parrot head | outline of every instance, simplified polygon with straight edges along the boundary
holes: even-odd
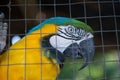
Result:
[[[75,58],[73,59],[78,59],[83,58],[84,60],[84,61],[81,67],[80,66],[80,70],[87,66],[89,62],[92,58],[94,54],[94,44],[92,31],[91,27],[84,23],[80,21],[74,19],[63,17],[55,17],[48,19],[44,21],[40,24],[30,30],[28,33],[29,34],[36,30],[41,29],[45,26],[43,25],[50,24],[54,24],[56,28],[56,29],[55,33],[48,34],[48,35],[43,37],[41,41],[41,45],[45,50],[44,54],[48,57],[51,58],[55,58],[59,64],[62,64],[64,61],[66,57]],[[47,28],[51,28],[50,26]]]

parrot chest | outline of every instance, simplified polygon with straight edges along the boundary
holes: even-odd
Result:
[[[24,80],[26,77],[26,80],[38,80],[42,79],[45,80],[43,79],[51,80],[55,80],[60,71],[60,70],[59,66],[55,60],[47,58],[43,53],[45,52],[42,50],[44,49],[40,48],[40,44],[39,39],[37,40],[33,40],[35,41],[31,42],[32,39],[28,37],[27,42],[26,40],[26,44],[24,39],[12,46],[9,51],[6,51],[2,57],[3,60],[1,60],[0,65],[4,65],[2,66],[0,66],[0,80],[7,80],[5,79],[9,78],[9,80]],[[6,77],[7,76],[9,77]]]

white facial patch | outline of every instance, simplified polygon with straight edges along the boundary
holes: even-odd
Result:
[[[84,40],[91,38],[93,38],[93,35],[90,33],[86,33],[82,30],[83,31],[77,30],[78,28],[76,30],[75,29],[76,28],[72,26],[73,30],[75,30],[74,33],[72,35],[71,31],[69,35],[69,32],[66,32],[67,28],[71,27],[70,26],[70,25],[66,26],[59,26],[60,30],[59,28],[58,35],[55,35],[51,37],[49,41],[52,46],[53,47],[60,51],[62,54],[68,46],[74,43],[80,44],[80,42],[82,42]],[[76,33],[75,31],[76,31],[77,31]],[[83,32],[85,33],[82,33]]]
[[[63,53],[63,52],[69,45],[73,43],[72,40],[66,39],[60,36],[56,35],[52,36],[50,39],[50,43],[52,46],[53,47],[57,49],[58,50]]]

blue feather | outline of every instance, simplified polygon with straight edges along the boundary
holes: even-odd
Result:
[[[70,21],[71,19],[70,18],[62,17],[53,17],[44,21],[40,24],[37,25],[30,30],[29,30],[28,34],[34,31],[39,29],[46,24],[59,24],[57,25]]]
[[[30,30],[29,30],[28,34],[43,27],[45,24],[55,24],[59,26],[60,25],[72,25],[76,27],[78,27],[86,31],[91,32],[92,32],[92,28],[88,25],[83,22],[70,18],[62,17],[54,17],[50,18],[42,22],[42,23],[37,25]]]

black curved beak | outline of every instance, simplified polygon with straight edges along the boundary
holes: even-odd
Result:
[[[93,58],[94,54],[94,43],[93,38],[88,38],[90,39],[83,40],[83,41],[79,43],[79,45],[76,43],[71,44],[67,49],[63,52],[66,57],[71,57],[77,59],[81,58],[82,56],[84,60],[84,61],[82,65],[79,70],[80,70],[87,66],[91,59]]]
[[[91,38],[86,40],[85,40],[80,43],[79,46],[80,52],[84,60],[84,62],[80,69],[78,70],[80,70],[87,66],[90,61],[90,59],[91,61],[94,55],[95,50],[94,47],[94,43],[93,38]]]

